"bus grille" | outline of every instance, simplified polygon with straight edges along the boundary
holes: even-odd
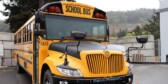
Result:
[[[108,57],[106,57],[102,54],[88,54],[86,57],[88,68],[91,73],[96,74],[104,74],[117,73],[122,71],[123,67],[123,62],[124,60],[122,55],[116,54],[112,54]]]

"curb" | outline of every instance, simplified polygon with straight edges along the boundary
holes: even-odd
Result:
[[[132,64],[164,64],[168,65],[168,62],[129,62]]]
[[[0,66],[0,72],[2,70],[15,69],[17,67],[11,66]]]

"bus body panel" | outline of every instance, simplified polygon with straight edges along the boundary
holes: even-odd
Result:
[[[89,50],[84,50],[79,53],[79,58],[76,57],[71,55],[67,54],[68,66],[81,72],[83,77],[82,78],[96,79],[97,78],[105,78],[121,76],[126,76],[131,73],[129,73],[129,67],[128,69],[129,64],[124,60],[124,55],[122,52],[113,50],[107,50],[103,49],[99,50],[95,49],[96,50],[91,50],[87,49]],[[51,71],[54,77],[58,77],[73,80],[74,77],[68,76],[61,73],[57,68],[58,67],[64,65],[65,59],[65,52],[61,52],[53,50],[50,50],[49,47],[52,43],[62,43],[60,42],[68,43],[77,42],[77,40],[71,39],[66,40],[62,39],[45,39],[48,38],[44,35],[45,36],[40,35],[42,36],[38,36],[37,44],[38,50],[38,69],[38,80],[39,84],[42,84],[42,80],[45,72],[42,72],[44,68],[44,66],[48,66],[48,67]],[[14,34],[15,39],[15,43],[13,55],[16,61],[16,63],[18,63],[32,76],[32,80],[34,80],[34,77],[33,66],[35,63],[33,62],[34,54],[35,51],[33,51],[34,47],[34,35],[35,24],[36,26],[35,20],[36,16],[34,15]],[[106,17],[100,18],[95,17],[100,15],[95,13],[100,10],[100,14],[105,12],[101,10],[91,6],[79,3],[73,2],[56,2],[50,3],[48,3],[50,4],[43,6],[45,7],[49,6],[51,4],[57,4],[55,5],[61,4],[62,10],[61,8],[62,13],[52,13],[48,11],[46,11],[48,8],[44,10],[42,9],[39,11],[44,15],[43,18],[44,22],[45,22],[45,15],[60,16],[71,17],[80,19],[85,20],[101,21],[105,21],[107,25],[107,21]],[[109,44],[109,41],[107,40],[101,42],[89,40],[90,41],[82,41],[85,42],[97,42],[97,44],[105,46]],[[46,24],[46,23],[40,23],[39,30],[42,26],[43,28]],[[75,11],[71,9],[79,10]],[[75,25],[77,24],[73,24],[71,25]],[[44,28],[43,31],[44,29],[46,33],[46,31]],[[104,34],[107,34],[107,30],[106,33]]]

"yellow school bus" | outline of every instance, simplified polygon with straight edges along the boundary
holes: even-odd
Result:
[[[109,42],[109,29],[108,29],[106,13],[99,9],[88,5],[75,2],[62,2],[54,2],[48,3],[43,6],[14,34],[15,49],[13,54],[17,64],[17,70],[19,74],[25,71],[31,75],[33,84],[132,84],[133,76],[131,69],[128,62],[127,63],[124,57],[124,53],[117,49],[112,46]]]

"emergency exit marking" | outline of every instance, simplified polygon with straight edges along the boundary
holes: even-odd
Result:
[[[4,56],[4,49],[3,45],[0,45],[0,56]]]

